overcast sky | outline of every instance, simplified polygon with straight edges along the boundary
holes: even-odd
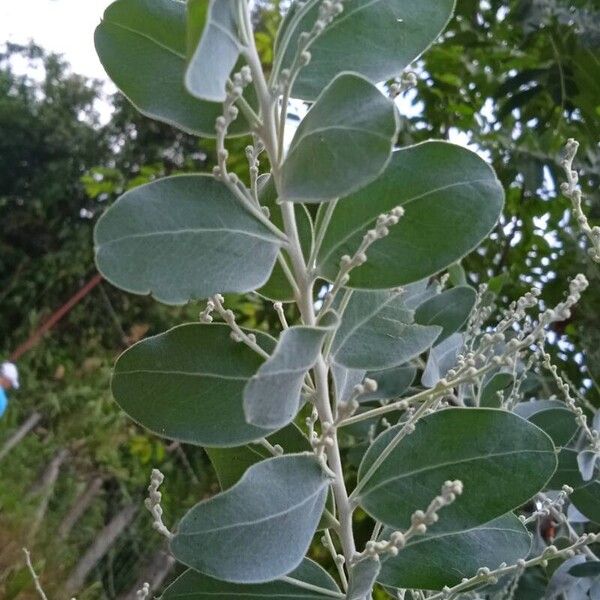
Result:
[[[111,92],[115,89],[108,81],[107,77],[96,55],[93,42],[93,33],[105,9],[113,0],[0,0],[0,44],[7,41],[24,44],[32,40],[47,50],[63,54],[65,58],[71,65],[73,71],[90,77],[104,80],[107,84],[107,92]],[[400,100],[399,107],[404,114],[418,112],[418,108],[411,107],[407,101]],[[104,120],[108,119],[110,112],[107,104],[101,103],[98,107]],[[450,135],[456,143],[467,145],[469,140],[463,135]]]
[[[93,44],[93,32],[110,0],[0,0],[0,42],[28,43],[31,39],[46,49],[64,54],[66,59],[70,62],[74,71],[92,77],[106,79],[106,75],[96,56]]]

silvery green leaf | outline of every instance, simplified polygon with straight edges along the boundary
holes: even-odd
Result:
[[[371,599],[371,593],[376,580],[381,568],[381,564],[379,560],[375,560],[370,558],[365,558],[353,564],[349,570],[349,581],[348,590],[346,596],[346,600],[362,600]]]
[[[359,72],[374,82],[384,81],[396,76],[432,44],[445,27],[453,12],[454,0],[422,0],[417,4],[407,0],[345,0],[344,10],[309,47],[312,58],[310,64],[301,70],[293,89],[293,97],[311,101],[341,71],[351,70]],[[278,72],[285,68],[289,68],[298,47],[298,37],[302,32],[310,31],[318,17],[319,0],[311,0],[299,8],[286,20],[278,37],[275,67]]]
[[[592,424],[592,428],[595,430],[600,432],[600,410],[596,410],[596,411],[593,417]]]
[[[243,475],[249,467],[272,456],[270,452],[259,443],[233,447],[204,447],[206,452],[216,473],[222,491],[232,487]],[[286,427],[268,436],[268,440],[273,446],[279,445],[285,453],[298,453],[310,451],[311,447],[307,438],[295,424],[292,423]]]
[[[560,490],[562,486],[567,485],[575,489],[586,484],[581,476],[578,465],[577,459],[578,451],[568,448],[562,448],[558,455],[558,465],[556,471],[548,485],[550,489]]]
[[[524,402],[517,404],[514,409],[515,413],[532,422],[545,431],[553,440],[556,446],[565,446],[574,436],[578,428],[573,412],[569,410],[563,402],[556,400],[538,400]]]
[[[486,567],[493,570],[499,567],[501,563],[514,564],[519,560],[527,557],[531,546],[531,537],[527,530],[514,514],[509,513],[486,524],[456,532],[418,536],[409,541],[396,557],[384,559],[378,581],[385,586],[437,590],[460,583],[462,579],[474,576],[479,568]],[[440,519],[444,518],[445,509],[441,509]],[[389,532],[384,531],[383,539]]]
[[[313,454],[281,456],[257,463],[248,469],[238,483],[225,492],[198,504],[184,516],[171,543],[172,552],[179,561],[208,576],[234,583],[261,583],[274,580],[288,574],[299,566],[309,546],[324,508],[330,481]]]
[[[315,364],[320,354],[325,337],[337,326],[337,317],[333,312],[325,316],[322,327],[297,326],[284,330],[273,353],[248,382],[244,390],[244,409],[247,422],[258,427],[273,429],[283,427],[292,421],[301,407],[302,402],[301,393],[306,374]]]
[[[96,225],[95,234],[96,261],[99,270],[107,280],[124,290],[138,294],[151,294],[158,300],[168,304],[183,304],[191,300],[205,298],[218,293],[251,291],[265,283],[271,274],[281,242],[267,227],[246,211],[225,185],[206,175],[181,175],[162,179],[133,189],[125,194],[105,212]]]
[[[305,558],[299,567],[292,571],[287,578],[261,584],[238,584],[219,581],[190,569],[184,573],[169,586],[163,593],[160,600],[233,600],[255,600],[259,598],[266,600],[279,600],[283,598],[287,600],[324,600],[343,597],[335,581],[329,576],[325,570],[312,560]],[[306,583],[316,589],[310,590],[299,586]],[[320,594],[316,588],[323,590]]]
[[[189,324],[180,326],[135,344],[121,355],[117,361],[112,381],[112,392],[118,404],[135,421],[160,436],[184,442],[209,446],[234,446],[257,440],[269,435],[272,431],[252,426],[246,422],[243,410],[243,391],[247,381],[253,376],[264,360],[250,348],[232,340],[229,326],[222,324]],[[271,337],[255,331],[257,343],[269,352],[276,344]]]
[[[555,471],[557,463],[554,445],[548,435],[539,428],[518,416],[502,410],[474,408],[450,408],[428,415],[417,422],[415,431],[401,439],[368,480],[360,483],[377,459],[403,426],[402,422],[376,438],[364,457],[359,470],[358,479],[360,487],[356,500],[372,517],[392,527],[404,530],[410,523],[410,516],[417,510],[424,510],[439,493],[444,481],[458,479],[463,482],[464,492],[450,505],[445,507],[439,521],[428,529],[431,534],[447,533],[461,531],[484,524],[522,505],[543,488]]]
[[[403,300],[407,309],[416,310],[420,305],[433,298],[439,294],[438,287],[435,283],[430,283],[428,278],[403,286]]]
[[[459,333],[455,333],[431,349],[421,381],[424,387],[432,388],[437,384],[439,380],[445,377],[449,370],[456,366],[457,359],[462,350],[464,343],[463,335]]]
[[[400,397],[412,384],[415,378],[417,369],[414,367],[400,366],[378,371],[368,372],[367,377],[377,382],[377,391],[361,396],[361,400],[367,401],[374,400],[389,400]]]
[[[569,569],[569,574],[575,577],[595,577],[600,575],[600,561],[596,560],[590,560],[583,563],[580,563],[574,566]]]
[[[324,90],[296,130],[282,169],[280,192],[282,198],[295,202],[321,202],[331,200],[352,193],[371,182],[383,171],[390,159],[397,132],[397,121],[395,105],[372,84],[361,76],[351,73],[341,73]]]
[[[569,522],[575,524],[580,523],[585,524],[591,521],[584,515],[572,504],[570,504],[567,509],[567,517]]]
[[[222,114],[222,104],[198,100],[186,90],[184,83],[187,58],[186,25],[186,3],[179,0],[117,0],[106,9],[101,23],[95,31],[95,46],[101,62],[107,73],[119,89],[141,113],[192,134],[215,137],[215,119]],[[241,114],[231,127],[231,133],[245,133],[250,128]]]
[[[574,490],[570,497],[573,504],[585,517],[594,522],[600,524],[600,480],[593,480]]]
[[[588,593],[591,586],[591,581],[587,579],[583,579],[572,575],[568,572],[575,566],[584,563],[586,560],[584,555],[578,555],[565,560],[554,572],[546,590],[545,597],[549,600],[557,600],[565,597],[569,600],[589,600]]]
[[[480,393],[479,404],[481,407],[496,408],[500,408],[501,402],[498,393],[505,390],[514,383],[514,377],[512,373],[498,372],[485,379]]]
[[[467,321],[476,301],[476,293],[474,289],[468,286],[458,286],[445,291],[421,304],[415,312],[415,321],[422,325],[440,325],[443,329],[437,341],[439,343],[452,334],[460,330]]]
[[[186,88],[196,97],[204,100],[216,102],[223,102],[226,97],[226,84],[234,67],[238,60],[243,45],[239,39],[237,18],[240,0],[209,0],[206,23],[199,43],[190,61],[185,77]]]
[[[495,225],[503,207],[504,192],[492,169],[476,154],[464,148],[444,142],[430,141],[394,152],[386,169],[373,183],[339,202],[321,247],[317,261],[318,274],[332,282],[338,273],[342,256],[355,254],[366,231],[372,228],[380,214],[389,212],[397,206],[403,206],[405,213],[398,223],[390,228],[389,235],[375,242],[368,250],[366,263],[351,271],[349,285],[354,288],[387,289],[421,280],[443,270],[473,250],[489,233]]]
[[[331,368],[336,394],[337,403],[345,403],[349,401],[353,393],[355,386],[362,383],[366,375],[366,370],[362,369],[350,369],[336,363],[332,363]]]
[[[402,290],[368,291],[354,290],[341,318],[341,323],[335,334],[331,348],[331,358],[333,362],[352,369],[379,370],[394,367],[405,363],[428,349],[434,342],[441,331],[441,327],[420,325],[413,322],[413,311],[406,309],[403,300]]]
[[[579,470],[584,481],[589,481],[593,478],[596,464],[598,459],[598,453],[591,451],[583,451],[578,454],[577,459]]]

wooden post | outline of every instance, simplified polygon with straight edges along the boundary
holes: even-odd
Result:
[[[138,510],[138,505],[134,504],[126,507],[119,512],[98,534],[92,544],[83,555],[69,576],[64,587],[64,596],[71,598],[80,590],[82,589],[89,574],[108,551],[119,537],[132,521]]]
[[[137,600],[137,592],[145,583],[149,584],[150,592],[158,592],[175,565],[176,561],[165,549],[161,549],[152,554],[147,562],[136,582],[127,592],[118,596],[117,600]]]
[[[57,532],[60,539],[64,539],[68,537],[72,529],[89,507],[100,492],[104,481],[101,475],[93,478],[89,481],[84,489],[77,497],[60,524]]]
[[[41,418],[41,414],[37,412],[33,412],[27,419],[8,439],[4,444],[0,450],[0,461],[5,458],[14,447],[17,446],[38,423]]]

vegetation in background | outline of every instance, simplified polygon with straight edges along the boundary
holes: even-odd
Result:
[[[490,158],[508,194],[504,216],[494,236],[452,272],[452,278],[476,283],[490,279],[502,305],[517,297],[534,282],[541,284],[550,305],[559,300],[566,277],[581,270],[597,290],[598,274],[584,252],[581,236],[570,220],[569,203],[556,192],[564,176],[559,163],[565,139],[575,137],[583,144],[576,165],[582,173],[588,213],[596,223],[599,216],[600,43],[598,10],[590,2],[482,2],[461,0],[444,38],[414,67],[420,80],[414,101],[418,115],[402,118],[400,146],[427,138],[466,134],[470,142]],[[31,581],[24,569],[20,547],[27,540],[41,497],[31,493],[54,457],[65,448],[71,453],[61,469],[40,528],[29,545],[49,593],[57,588],[101,530],[121,508],[141,502],[150,466],[159,466],[167,475],[165,509],[179,515],[201,495],[216,492],[216,482],[203,453],[187,445],[183,450],[199,482],[192,482],[180,452],[127,422],[108,395],[109,368],[116,354],[131,342],[182,321],[196,319],[200,308],[169,309],[104,285],[85,299],[43,343],[21,360],[24,388],[12,397],[9,411],[0,425],[0,444],[34,409],[43,413],[42,423],[0,465],[0,592],[10,599],[32,593]],[[101,210],[127,188],[179,171],[209,170],[215,162],[215,145],[198,141],[169,127],[139,116],[122,97],[114,97],[115,112],[108,126],[100,126],[93,107],[100,94],[98,85],[70,73],[58,57],[44,57],[41,49],[8,47],[1,58],[0,87],[0,298],[0,329],[5,357],[94,273],[90,239],[93,223]],[[598,406],[600,297],[589,292],[568,321],[554,325],[555,342],[547,349],[593,406]],[[152,535],[147,515],[141,512],[130,528],[88,577],[88,589],[77,598],[114,598],[132,588],[159,541]],[[85,485],[98,473],[106,480],[99,495],[68,539],[55,543],[54,532]],[[276,324],[276,314],[260,300],[226,299],[245,325]],[[24,56],[45,64],[42,82],[14,74],[10,60]],[[265,63],[279,17],[270,5],[257,37]],[[244,139],[228,161],[235,171],[245,168]],[[551,382],[533,377],[527,384],[533,395],[537,386],[555,393]],[[313,554],[325,561],[327,553],[316,547]]]

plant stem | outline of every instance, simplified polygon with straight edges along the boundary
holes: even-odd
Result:
[[[315,592],[321,595],[334,598],[343,599],[345,598],[345,595],[331,590],[325,589],[291,577],[287,576],[281,578],[281,580],[300,588]]]
[[[283,138],[283,127],[277,128],[275,120],[277,100],[270,92],[262,68],[251,30],[249,10],[246,2],[244,18],[247,35],[245,56],[251,69],[261,110],[264,125],[259,132],[271,162],[273,180],[278,191],[280,188],[280,158],[279,140]],[[291,203],[282,198],[281,207],[284,229],[289,240],[288,251],[297,288],[296,300],[301,314],[302,322],[311,327],[317,324],[313,298],[313,286],[314,280],[306,264],[299,238],[294,207]],[[326,447],[328,465],[335,475],[332,485],[340,526],[338,531],[346,564],[350,564],[356,553],[352,524],[352,510],[345,484],[337,435],[334,430],[331,446]],[[321,353],[314,368],[314,378],[316,390],[314,401],[320,422],[334,423],[329,392],[328,367]]]

